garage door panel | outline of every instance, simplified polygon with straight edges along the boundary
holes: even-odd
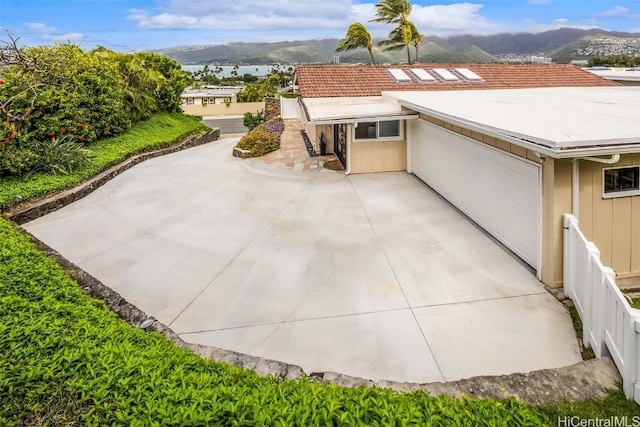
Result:
[[[413,122],[412,161],[413,173],[428,184],[534,268],[538,266],[539,208],[540,198],[540,167],[536,165],[421,120]]]

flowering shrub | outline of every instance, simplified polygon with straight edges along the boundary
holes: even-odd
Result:
[[[252,130],[237,143],[238,148],[250,151],[252,157],[259,157],[280,148],[280,139],[281,135],[284,130],[284,123],[282,119],[278,118],[265,123]]]

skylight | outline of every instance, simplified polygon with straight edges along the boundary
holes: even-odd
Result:
[[[482,81],[484,79],[478,75],[474,72],[466,68],[456,68],[455,71],[459,74],[465,79],[472,82]]]
[[[457,78],[454,74],[447,70],[442,68],[435,68],[431,70],[439,77],[444,81],[452,82],[455,81],[459,81],[458,76]]]
[[[387,71],[396,82],[411,82],[411,79],[403,70],[399,69],[388,69]]]
[[[425,70],[423,69],[410,69],[411,74],[415,76],[417,80],[421,82],[432,83],[437,81],[434,77]]]

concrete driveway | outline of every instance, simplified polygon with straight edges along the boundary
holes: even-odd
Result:
[[[306,372],[331,371],[377,380],[432,382],[565,366],[582,360],[567,312],[521,264],[415,178],[405,173],[385,173],[350,176],[320,168],[302,172],[230,156],[235,139],[223,140],[145,162],[119,176],[84,199],[25,225],[26,229],[115,290],[138,307],[172,327],[183,339],[301,365]]]

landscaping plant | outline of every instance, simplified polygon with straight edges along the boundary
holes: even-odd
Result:
[[[279,149],[281,135],[284,130],[284,123],[281,118],[277,118],[261,125],[252,130],[239,141],[236,146],[241,149],[247,150],[251,153],[251,157],[258,157]]]

